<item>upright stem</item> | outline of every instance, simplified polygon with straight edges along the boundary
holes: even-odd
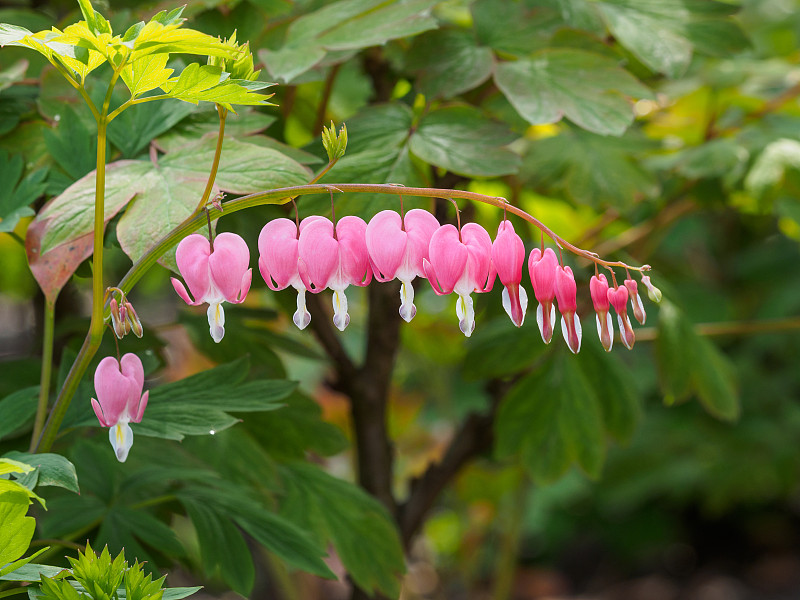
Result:
[[[46,418],[48,405],[50,384],[52,372],[52,365],[54,333],[55,300],[46,299],[45,303],[42,360],[39,399],[30,446],[32,452],[40,435]]]
[[[223,106],[216,105],[220,121],[218,137],[214,157],[212,163],[211,169],[204,192],[195,212],[199,212],[205,207],[209,200],[215,181],[216,175],[218,168],[222,149],[227,111]]]

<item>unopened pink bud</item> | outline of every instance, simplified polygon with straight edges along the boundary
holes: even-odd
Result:
[[[117,338],[122,339],[126,333],[124,317],[116,299],[112,298],[109,305],[112,324],[112,327]]]
[[[630,296],[631,302],[636,320],[642,325],[644,325],[646,321],[646,313],[641,299],[638,293],[638,286],[636,281],[630,278],[624,280],[624,284],[628,291]]]
[[[635,335],[628,317],[627,305],[629,294],[628,289],[623,286],[608,290],[608,299],[610,303],[614,308],[617,314],[617,318],[620,332],[620,338],[623,343],[629,350],[633,347],[635,340]]]
[[[594,308],[596,312],[596,321],[598,336],[604,349],[609,353],[613,346],[613,325],[610,313],[609,296],[610,291],[607,279],[603,273],[592,277],[590,281],[590,291]]]
[[[143,335],[143,328],[140,320],[135,310],[130,302],[126,301],[124,306],[126,309],[126,322],[130,330],[140,339]]]

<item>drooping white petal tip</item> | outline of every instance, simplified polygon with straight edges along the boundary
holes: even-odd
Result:
[[[335,290],[333,294],[332,300],[334,312],[333,323],[340,331],[344,331],[350,322],[350,317],[348,313],[348,305],[346,296],[343,290]]]
[[[456,312],[459,319],[459,327],[466,337],[470,337],[475,328],[474,311],[472,296],[459,294],[456,306]]]
[[[119,462],[125,462],[133,443],[133,433],[128,423],[121,422],[109,429],[109,440],[115,452],[116,457]]]
[[[224,310],[221,303],[211,303],[208,308],[207,313],[211,337],[217,344],[223,339],[225,331],[224,329],[225,319]]]
[[[301,331],[310,324],[311,316],[306,306],[305,295],[306,290],[301,288],[296,291],[298,291],[297,302],[297,309],[293,316],[293,322]]]
[[[416,308],[413,303],[414,297],[414,288],[410,281],[402,281],[400,291],[401,305],[399,311],[399,313],[406,322],[410,322],[416,314]]]

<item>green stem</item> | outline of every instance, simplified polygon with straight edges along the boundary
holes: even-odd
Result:
[[[103,241],[105,224],[104,213],[106,154],[107,140],[108,112],[114,88],[124,64],[124,62],[115,68],[108,86],[100,114],[97,118],[97,144],[94,223],[93,234],[92,279],[92,310],[89,331],[46,422],[34,448],[35,452],[48,452],[52,446],[70,403],[85,371],[100,345],[104,332],[104,317],[103,313],[105,297],[103,275]]]
[[[30,450],[33,451],[42,431],[47,414],[52,367],[54,334],[55,299],[46,299],[45,304],[42,359],[39,399],[31,441]]]
[[[201,212],[208,202],[214,185],[221,155],[224,138],[225,125],[227,113],[225,108],[217,104],[216,106],[220,120],[218,136],[215,153],[206,186],[201,199],[194,212]]]

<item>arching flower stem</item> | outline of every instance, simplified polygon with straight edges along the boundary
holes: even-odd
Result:
[[[563,239],[538,219],[501,197],[490,196],[465,190],[407,187],[394,184],[326,184],[314,183],[259,192],[224,202],[224,213],[229,214],[257,206],[272,204],[285,204],[300,196],[327,192],[402,195],[433,198],[464,199],[483,203],[500,208],[529,222],[554,241],[558,246],[602,267],[618,267],[640,272],[650,271],[650,265],[632,266],[620,261],[605,261],[595,253],[579,248]],[[50,449],[79,383],[98,347],[102,333],[93,329],[87,337],[64,383],[37,445],[37,451],[46,452]],[[161,239],[132,266],[117,286],[125,293],[129,293],[132,288],[163,254],[185,237],[201,228],[208,219],[213,221],[222,216],[223,212],[217,208],[211,207],[205,217],[197,211]],[[96,297],[102,298],[102,289]]]

